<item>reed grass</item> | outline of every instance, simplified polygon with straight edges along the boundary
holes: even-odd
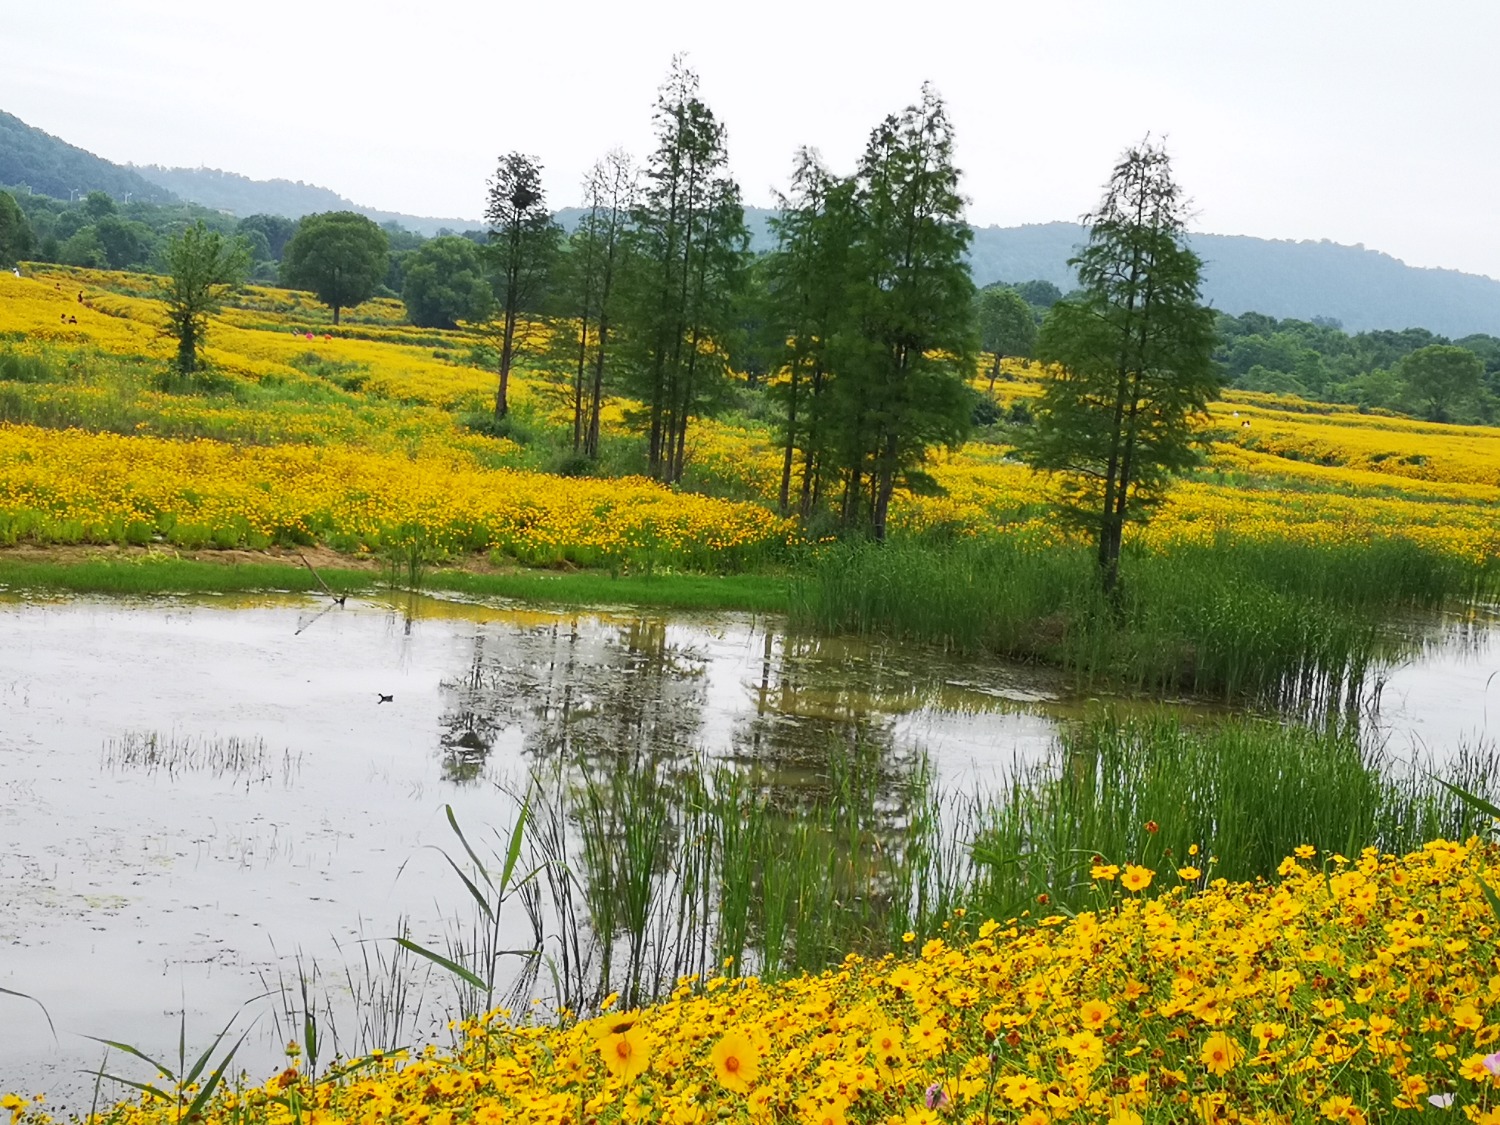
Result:
[[[1064,666],[1085,685],[1108,684],[1154,693],[1190,692],[1229,699],[1291,704],[1346,702],[1367,687],[1371,670],[1393,647],[1388,621],[1403,611],[1469,603],[1494,596],[1500,585],[1500,567],[1469,564],[1399,539],[1335,545],[1243,542],[1224,537],[1204,546],[1179,546],[1168,552],[1130,551],[1125,561],[1123,595],[1113,604],[1102,596],[1090,551],[1084,546],[1044,545],[1022,537],[995,536],[940,545],[915,541],[845,546],[819,553],[795,586],[792,601],[793,625],[824,633],[850,632]]]

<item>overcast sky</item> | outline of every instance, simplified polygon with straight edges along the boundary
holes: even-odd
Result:
[[[703,97],[728,128],[730,159],[748,203],[766,204],[785,181],[796,145],[815,145],[838,170],[849,170],[875,122],[914,99],[923,80],[932,80],[949,103],[973,223],[1006,225],[1076,218],[1092,205],[1118,151],[1148,132],[1164,135],[1203,231],[1366,244],[1416,265],[1450,267],[1500,277],[1500,82],[1496,76],[1500,5],[1491,0],[1182,0],[999,0],[836,3],[796,0],[730,5],[709,0],[563,3],[279,0],[233,3],[198,0],[0,0],[0,109],[113,161],[208,167],[321,184],[367,206],[422,215],[476,217],[498,154],[515,148],[541,157],[553,206],[576,202],[585,168],[612,145],[646,153],[654,94],[677,50],[701,73]]]

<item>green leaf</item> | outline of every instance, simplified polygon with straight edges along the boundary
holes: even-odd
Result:
[[[393,939],[400,946],[427,959],[445,969],[455,976],[479,990],[487,990],[487,983],[468,969],[454,961],[405,938],[398,937]]]
[[[237,1015],[235,1015],[215,1037],[206,1050],[202,1052],[187,1075],[181,1079],[179,1085],[183,1087],[191,1086],[198,1078],[208,1063],[213,1053],[226,1036]],[[185,1055],[185,1030],[184,1033],[184,1045],[181,1049]]]
[[[1476,880],[1497,921],[1500,921],[1500,895],[1481,877],[1477,877]]]
[[[451,857],[441,849],[438,849],[464,884],[480,909],[487,919],[494,921],[493,910],[483,893],[477,886],[462,870]]]

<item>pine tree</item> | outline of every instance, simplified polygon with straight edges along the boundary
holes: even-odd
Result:
[[[1214,346],[1214,313],[1200,302],[1201,261],[1185,244],[1186,207],[1164,149],[1148,140],[1126,151],[1115,167],[1097,211],[1084,220],[1090,229],[1087,245],[1071,263],[1077,268],[1081,294],[1053,305],[1042,327],[1037,348],[1039,358],[1053,366],[1035,410],[1036,422],[1022,452],[1034,469],[1060,474],[1065,486],[1064,514],[1094,535],[1103,589],[1117,598],[1123,530],[1128,520],[1144,518],[1172,476],[1196,462],[1195,424],[1219,389],[1211,354]]]
[[[779,214],[770,222],[778,244],[765,263],[770,318],[785,342],[778,361],[783,375],[770,388],[783,409],[783,459],[779,500],[783,515],[789,512],[794,463],[801,452],[798,512],[804,520],[821,504],[826,461],[824,444],[830,432],[827,410],[832,397],[828,392],[837,367],[836,350],[840,334],[846,331],[850,252],[856,229],[852,202],[855,183],[832,176],[812,149],[797,152],[790,195],[778,198]]]
[[[958,446],[969,430],[970,404],[966,383],[976,361],[973,321],[974,289],[965,256],[970,237],[952,157],[953,135],[942,101],[930,86],[924,86],[921,102],[885,119],[873,132],[858,170],[854,204],[861,226],[854,246],[849,293],[854,349],[838,382],[843,406],[844,522],[866,526],[876,540],[884,539],[890,503],[896,487],[931,489],[932,482],[919,468],[933,445]]]
[[[485,217],[489,227],[488,255],[494,275],[494,286],[501,323],[501,347],[494,416],[498,420],[505,418],[509,411],[508,385],[516,351],[519,314],[537,301],[554,261],[559,232],[547,208],[541,180],[541,167],[535,159],[514,151],[500,158],[495,176],[490,179]]]
[[[621,327],[631,346],[634,390],[645,404],[649,468],[656,478],[675,483],[683,472],[689,423],[711,397],[726,368],[722,341],[731,326],[734,293],[744,269],[748,239],[738,188],[726,171],[725,130],[698,96],[698,77],[678,59],[659,95],[654,117],[658,143],[646,166],[644,190],[633,214],[629,248],[632,280],[627,320]]]

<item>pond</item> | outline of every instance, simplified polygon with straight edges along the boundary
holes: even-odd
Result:
[[[190,1044],[204,1045],[241,1006],[317,963],[323,984],[346,999],[378,988],[399,927],[433,945],[465,903],[463,889],[434,845],[453,848],[445,804],[476,839],[510,824],[528,770],[551,761],[609,764],[635,754],[712,757],[762,770],[775,785],[794,788],[819,771],[830,743],[860,743],[895,776],[926,759],[945,790],[976,791],[1048,752],[1057,724],[1099,705],[1052,672],[846,639],[788,637],[780,620],[731,615],[670,615],[630,609],[558,612],[404,597],[329,605],[292,595],[122,601],[6,599],[0,612],[0,985],[43,1000],[57,1029],[55,1040],[37,1007],[0,995],[0,1087],[48,1092],[55,1109],[86,1110],[90,1083],[77,1072],[101,1062],[94,1035],[175,1053],[179,1014],[185,1012]],[[1439,754],[1492,737],[1500,703],[1500,642],[1489,616],[1413,624],[1418,655],[1387,671],[1363,721],[1397,752],[1420,746]],[[252,1002],[237,1026],[256,1025],[240,1057],[254,1075],[276,1064],[275,998]]]

